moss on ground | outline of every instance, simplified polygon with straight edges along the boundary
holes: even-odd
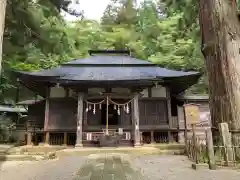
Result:
[[[89,158],[86,162],[80,169],[76,175],[74,179],[75,180],[91,179],[92,180],[142,180],[146,180],[140,172],[132,167],[129,160],[125,160],[127,159],[122,157],[125,155],[118,155],[114,154],[109,156],[109,154],[105,156],[104,154],[100,155],[100,154],[93,158]]]

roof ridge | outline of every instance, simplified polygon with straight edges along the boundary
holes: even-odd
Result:
[[[80,65],[117,65],[131,65],[135,66],[140,65],[144,65],[148,66],[151,65],[151,66],[155,65],[155,64],[147,60],[138,59],[134,57],[127,55],[121,55],[119,54],[115,55],[97,54],[99,55],[89,56],[86,58],[80,59],[76,59],[72,61],[62,64],[63,65],[71,65],[75,64]]]

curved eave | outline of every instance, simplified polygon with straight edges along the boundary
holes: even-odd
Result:
[[[60,76],[50,75],[46,75],[36,72],[38,73],[32,72],[17,71],[13,71],[13,72],[17,78],[21,79],[22,81],[22,79],[35,80],[51,79],[59,78],[58,77]]]
[[[163,80],[170,89],[171,93],[176,95],[183,92],[187,89],[189,88],[198,82],[199,79],[202,75],[202,73],[200,73],[194,72],[196,73],[191,73],[193,74],[177,77],[169,77],[163,78]]]
[[[149,86],[154,85],[154,82],[158,82],[170,88],[171,93],[178,94],[184,91],[193,85],[197,83],[202,74],[198,72],[185,72],[170,70],[165,70],[169,72],[169,75],[167,76],[168,73],[165,72],[166,76],[161,76],[161,74],[157,74],[158,76],[153,76],[136,78],[119,80],[119,79],[100,80],[88,79],[74,79],[76,80],[66,78],[63,76],[50,75],[46,75],[39,73],[24,72],[16,71],[14,72],[19,79],[27,86],[35,86],[28,89],[32,89],[37,92],[44,97],[45,93],[43,91],[45,90],[39,90],[38,86],[42,86],[44,82],[44,84],[49,83],[49,84],[58,83],[65,85],[72,85],[77,84],[81,85],[104,86],[104,85],[111,86],[125,86],[123,85],[132,86]]]
[[[14,71],[12,71],[14,75],[15,75],[18,80],[18,81],[21,85],[43,97],[47,96],[46,95],[46,87],[48,86],[49,82],[55,79],[57,77],[55,76],[41,76],[37,75],[32,72]]]

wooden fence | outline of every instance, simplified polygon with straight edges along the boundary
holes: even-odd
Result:
[[[207,128],[203,131],[205,135],[206,136],[200,136],[196,135],[188,136],[186,147],[186,151],[187,155],[191,161],[192,160],[195,164],[208,164],[210,169],[216,169],[216,166],[231,166],[235,167],[240,168],[240,144],[235,142],[228,128],[228,124],[226,123],[220,123],[219,126],[219,131],[218,136],[214,137],[213,138],[211,128]]]

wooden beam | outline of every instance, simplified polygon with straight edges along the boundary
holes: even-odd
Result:
[[[86,99],[100,99],[108,97],[118,99],[131,99],[135,96],[134,95],[133,93],[91,93],[86,95]]]

